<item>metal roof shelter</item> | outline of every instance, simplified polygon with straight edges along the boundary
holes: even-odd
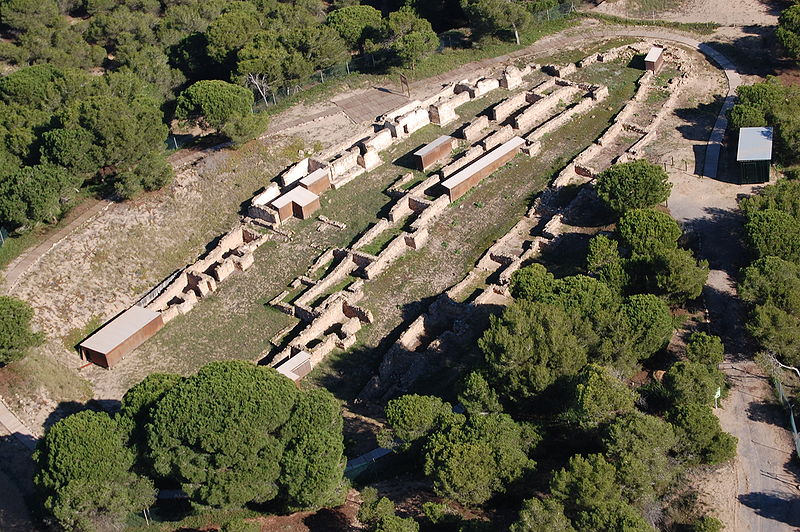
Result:
[[[737,161],[740,167],[739,183],[758,183],[767,182],[769,179],[773,145],[773,127],[747,127],[739,129],[739,140],[737,152]]]
[[[309,373],[312,369],[311,360],[311,355],[305,351],[301,351],[279,365],[275,368],[278,372],[289,378],[295,382],[297,382]]]
[[[664,60],[663,56],[664,48],[659,46],[653,46],[648,52],[644,59],[646,70],[654,71],[654,73],[658,71],[662,65]]]
[[[451,153],[454,145],[454,138],[447,135],[442,135],[432,142],[419,149],[413,153],[419,170],[424,171]]]
[[[79,344],[79,350],[84,357],[94,363],[103,367],[110,368],[122,359],[125,355],[133,350],[163,327],[163,321],[160,313],[134,305],[110,321],[84,341]]]

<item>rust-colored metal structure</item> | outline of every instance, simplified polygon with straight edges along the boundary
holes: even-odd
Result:
[[[304,219],[308,217],[320,207],[319,196],[303,187],[299,186],[284,194],[272,202],[272,205],[278,212],[281,223],[285,221],[293,216],[300,219]]]
[[[452,203],[483,179],[491,174],[516,156],[525,142],[521,137],[516,136],[495,148],[461,170],[441,183],[446,190]]]
[[[653,46],[649,51],[645,58],[645,69],[654,73],[654,74],[658,72],[662,66],[664,61],[664,48],[656,46]]]
[[[417,167],[420,171],[424,171],[431,167],[449,155],[453,151],[455,139],[450,136],[444,135],[439,137],[435,140],[413,153]]]
[[[162,318],[161,313],[137,306],[133,306],[110,321],[78,345],[83,358],[102,367],[111,368],[136,348],[162,328],[164,324]]]

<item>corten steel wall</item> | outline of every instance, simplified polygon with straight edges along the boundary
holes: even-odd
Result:
[[[664,53],[663,50],[659,58],[655,62],[651,61],[646,61],[645,63],[646,69],[655,73],[660,69],[663,64],[664,60]]]
[[[476,172],[458,184],[447,190],[451,202],[459,198],[471,188],[515,157],[519,152],[519,148],[515,148],[497,159],[490,164]]]
[[[329,176],[323,176],[316,180],[311,183],[301,183],[301,186],[314,193],[315,194],[320,195],[331,188]]]
[[[320,203],[319,199],[315,199],[315,200],[305,206],[301,206],[295,203],[294,202],[290,203],[294,216],[301,219],[305,219],[309,216],[314,212],[320,208]],[[282,215],[281,217],[282,221],[284,219]]]
[[[290,202],[278,209],[279,218],[281,222],[285,221],[293,215],[294,209],[294,203]]]
[[[108,353],[103,353],[82,347],[81,350],[85,358],[98,365],[107,368],[111,368],[121,360],[126,355],[135,349],[164,326],[163,318],[159,315]]]
[[[419,155],[415,156],[418,169],[424,171],[434,165],[439,161],[448,156],[453,151],[453,140],[444,143],[422,156]]]

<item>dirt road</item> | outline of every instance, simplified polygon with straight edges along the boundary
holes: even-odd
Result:
[[[783,411],[775,402],[769,382],[751,358],[753,351],[743,328],[747,313],[737,296],[735,278],[746,257],[740,237],[741,219],[736,207],[738,195],[752,193],[753,188],[672,172],[673,191],[669,201],[670,210],[677,220],[700,237],[701,255],[709,261],[711,270],[704,294],[710,317],[712,332],[722,337],[726,347],[726,360],[722,367],[732,383],[730,395],[716,411],[724,430],[738,437],[738,454],[732,466],[723,466],[698,486],[717,515],[725,522],[727,530],[777,532],[800,526],[800,492],[798,488],[798,468],[791,452],[793,447]]]

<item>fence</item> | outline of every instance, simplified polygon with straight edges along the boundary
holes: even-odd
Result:
[[[257,89],[253,88],[256,99],[255,110],[262,110],[268,106],[275,105],[305,90],[328,81],[342,78],[353,73],[362,73],[366,74],[378,72],[392,62],[392,57],[385,50],[353,57],[347,61],[318,71],[308,77],[287,83],[262,95]],[[532,13],[534,21],[538,23],[557,20],[565,18],[576,11],[575,2],[570,1],[551,8],[538,11]],[[440,37],[440,45],[435,53],[441,53],[448,49],[455,49],[463,47],[463,40],[455,39],[450,32],[444,32]]]
[[[5,228],[0,226],[0,247],[2,247],[7,239],[9,238],[9,236],[8,232]]]
[[[790,401],[785,395],[783,386],[779,378],[773,375],[772,379],[779,399],[788,412],[789,420],[794,444],[797,457],[800,459],[800,436],[798,432],[792,405]]]

